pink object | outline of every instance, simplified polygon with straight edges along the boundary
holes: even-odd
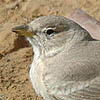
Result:
[[[78,8],[76,9],[75,9],[69,18],[77,23],[82,27],[88,31],[91,35],[93,38],[98,39],[100,40],[100,22],[98,21],[94,18],[90,16],[86,13],[80,9]]]

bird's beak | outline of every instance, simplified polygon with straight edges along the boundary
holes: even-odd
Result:
[[[12,28],[12,32],[14,32],[20,35],[22,35],[28,37],[33,37],[34,34],[28,31],[29,27],[27,26],[22,25],[20,26],[19,26]]]

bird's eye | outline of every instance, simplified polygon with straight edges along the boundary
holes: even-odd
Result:
[[[45,32],[49,35],[50,35],[54,33],[54,30],[53,29],[49,29]]]

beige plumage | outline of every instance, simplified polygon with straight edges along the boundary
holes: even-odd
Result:
[[[27,38],[32,45],[34,53],[34,58],[31,66],[30,73],[30,77],[34,88],[38,95],[39,95],[43,96],[44,100],[100,100],[100,41],[92,38],[89,33],[77,24],[74,22],[66,18],[59,16],[45,16],[36,19],[26,26],[20,26],[13,28],[13,32],[27,36]]]

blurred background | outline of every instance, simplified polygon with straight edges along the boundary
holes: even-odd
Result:
[[[67,17],[71,15],[71,14],[75,8],[80,8],[86,12],[90,15],[94,17],[98,20],[100,21],[100,0],[0,0],[0,96],[4,97],[5,99],[6,100],[42,100],[42,98],[37,96],[33,88],[32,87],[29,77],[29,70],[32,59],[33,54],[31,46],[29,44],[23,36],[19,36],[11,32],[12,27],[16,26],[17,25],[26,24],[30,22],[34,19],[40,16],[49,15],[58,15]]]

